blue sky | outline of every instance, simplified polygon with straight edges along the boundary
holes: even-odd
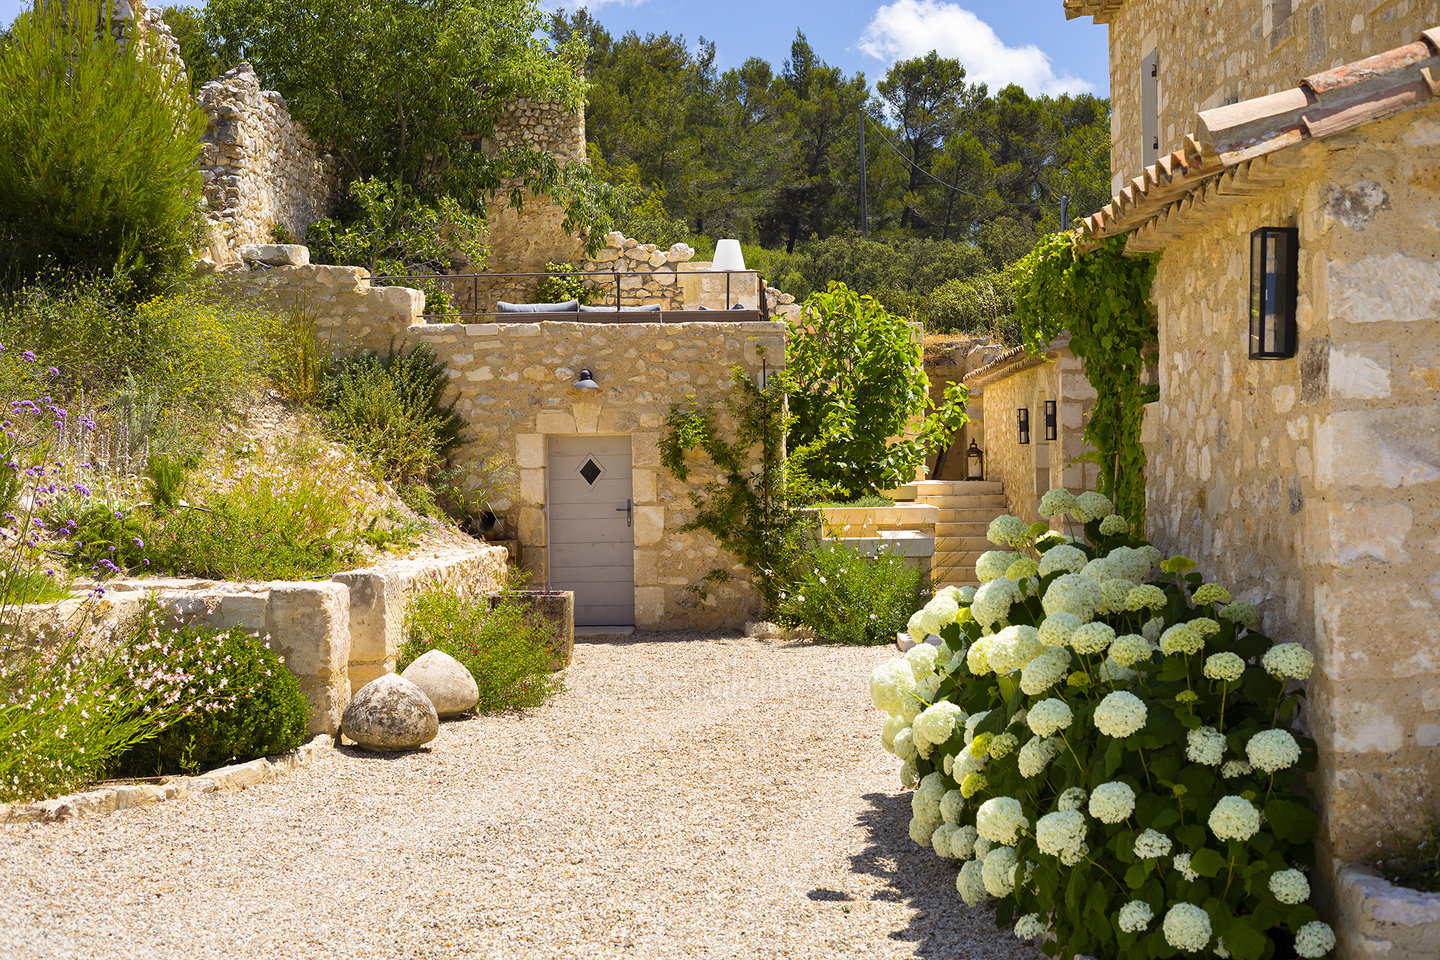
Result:
[[[803,30],[819,56],[851,73],[862,70],[872,85],[895,60],[922,55],[932,48],[963,61],[971,79],[988,83],[994,89],[1014,81],[1031,93],[1090,92],[1108,96],[1106,29],[1085,19],[1066,22],[1061,0],[969,0],[960,3],[941,0],[786,0],[588,0],[589,11],[616,36],[628,31],[681,33],[692,41],[702,36],[716,43],[720,68],[734,67],[755,55],[780,66],[797,29]],[[0,0],[0,18],[9,23],[31,0]],[[541,0],[545,8],[575,7],[575,0]]]

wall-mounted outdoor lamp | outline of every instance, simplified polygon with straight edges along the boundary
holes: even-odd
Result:
[[[1294,357],[1296,353],[1296,308],[1298,285],[1298,228],[1262,227],[1251,233],[1249,355],[1253,359],[1282,359]]]
[[[1044,403],[1044,428],[1046,441],[1056,441],[1058,434],[1058,406],[1057,401],[1047,399]]]
[[[1021,407],[1017,411],[1018,442],[1022,445],[1028,445],[1030,442],[1030,414],[1029,409]]]
[[[580,389],[598,389],[599,385],[594,379],[591,371],[587,368],[581,370],[579,377],[575,383],[573,388]]]
[[[967,469],[966,480],[984,480],[984,454],[972,438],[966,453]]]

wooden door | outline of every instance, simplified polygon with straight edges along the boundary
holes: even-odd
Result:
[[[634,624],[634,560],[631,441],[629,436],[550,437],[548,455],[549,587],[575,591],[575,624],[619,626]]]

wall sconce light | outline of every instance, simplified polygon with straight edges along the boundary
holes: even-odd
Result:
[[[1047,399],[1044,403],[1044,428],[1046,441],[1056,441],[1058,434],[1058,406],[1057,401]]]
[[[1296,353],[1296,308],[1298,285],[1298,228],[1262,227],[1251,233],[1249,355],[1253,359],[1282,359],[1294,357]]]
[[[972,438],[966,453],[967,467],[966,480],[984,480],[984,454]]]
[[[575,389],[599,389],[598,383],[594,380],[592,372],[588,368],[581,370],[579,377],[574,385]]]
[[[1030,442],[1030,417],[1028,408],[1018,408],[1017,415],[1018,437],[1018,442],[1022,445],[1028,445]]]

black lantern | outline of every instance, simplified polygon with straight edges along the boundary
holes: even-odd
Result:
[[[1296,355],[1296,307],[1298,284],[1298,228],[1262,227],[1251,233],[1249,357],[1253,359],[1282,359]]]
[[[984,480],[984,454],[972,438],[966,452],[967,464],[967,480]]]
[[[1045,441],[1053,441],[1057,439],[1058,431],[1058,418],[1057,401],[1048,400],[1044,402],[1044,419]]]
[[[1028,445],[1030,442],[1030,417],[1028,408],[1018,408],[1017,413],[1018,441],[1021,445]]]

